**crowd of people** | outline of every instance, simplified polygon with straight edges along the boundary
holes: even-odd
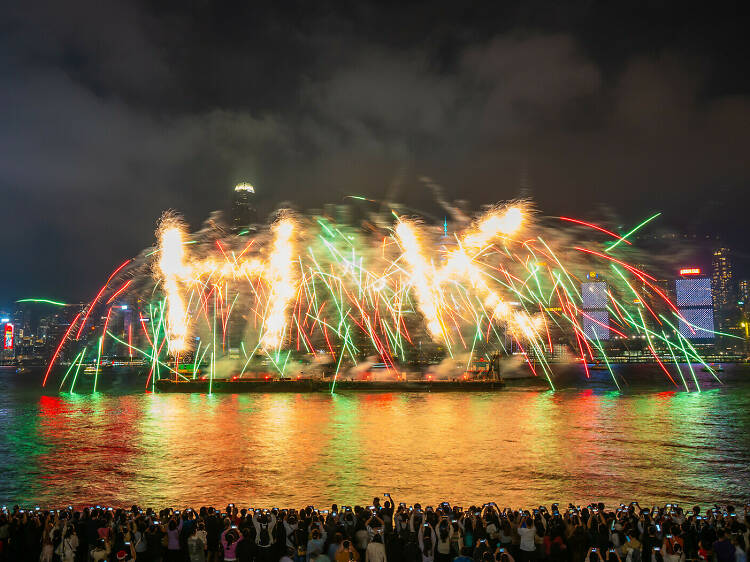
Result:
[[[3,507],[0,517],[0,561],[81,562],[101,561],[176,562],[685,562],[693,559],[714,562],[746,562],[750,522],[749,505],[739,512],[733,506],[685,509],[677,504],[646,508],[635,502],[608,509],[601,503],[582,506],[553,504],[528,510],[501,508],[494,502],[468,508],[443,502],[435,506],[398,503],[388,494],[367,506],[332,505],[328,510],[310,506],[300,509],[250,509],[229,504],[224,510],[211,507],[153,510],[134,506],[129,509],[95,506],[75,511],[72,507],[56,510],[12,508]]]

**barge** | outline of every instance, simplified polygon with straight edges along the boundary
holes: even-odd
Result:
[[[176,393],[324,393],[339,392],[431,392],[472,391],[487,392],[501,390],[505,385],[502,380],[414,380],[404,381],[330,380],[308,379],[243,379],[239,378],[221,379],[216,378],[211,381],[206,379],[183,380],[161,379],[155,382],[155,387],[159,392]]]

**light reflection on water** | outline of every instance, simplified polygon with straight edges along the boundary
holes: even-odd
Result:
[[[665,392],[650,389],[624,394],[605,389],[570,388],[558,391],[510,389],[492,394],[355,394],[330,396],[320,394],[210,395],[144,394],[140,393],[40,395],[39,389],[17,385],[2,375],[6,390],[0,398],[0,501],[47,505],[100,503],[166,505],[238,504],[255,506],[369,502],[373,495],[392,492],[397,501],[433,502],[445,498],[463,505],[492,499],[502,505],[525,506],[539,503],[601,500],[613,503],[638,498],[643,502],[673,499],[688,503],[746,500],[750,493],[750,386],[745,381],[701,393]]]

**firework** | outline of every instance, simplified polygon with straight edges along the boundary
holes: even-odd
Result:
[[[553,385],[551,362],[557,349],[564,347],[582,363],[597,362],[611,370],[603,339],[639,337],[669,380],[689,386],[678,363],[702,362],[698,352],[677,328],[685,320],[648,273],[628,263],[626,253],[634,251],[630,236],[659,215],[654,215],[622,236],[596,224],[566,217],[543,219],[525,201],[493,207],[471,222],[461,220],[436,227],[393,212],[389,221],[380,215],[365,228],[335,223],[330,217],[283,214],[273,223],[250,236],[228,235],[215,226],[191,234],[175,215],[166,214],[157,231],[157,246],[117,268],[91,302],[74,321],[58,348],[52,363],[64,348],[71,359],[62,381],[76,380],[87,353],[96,353],[95,383],[103,355],[139,356],[150,365],[147,386],[162,377],[244,376],[260,362],[267,370],[282,375],[308,355],[313,363],[328,364],[332,376],[365,361],[380,361],[396,374],[415,364],[438,363],[445,355],[465,362],[468,371],[474,359],[519,354],[534,375],[543,376]],[[582,283],[590,271],[607,271],[606,300],[599,305],[609,320],[604,322],[583,304]],[[119,301],[132,303],[138,319],[115,326]],[[103,327],[85,331],[89,318],[104,317]]]

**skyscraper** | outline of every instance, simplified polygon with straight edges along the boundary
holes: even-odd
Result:
[[[235,185],[232,203],[231,216],[232,230],[237,233],[247,230],[249,226],[257,221],[257,212],[254,205],[255,188],[250,184],[245,182]]]
[[[729,248],[721,247],[713,250],[712,269],[712,286],[714,315],[717,325],[720,330],[727,330],[731,322],[732,311],[736,301],[733,284],[731,254]]]
[[[587,275],[588,281],[581,284],[583,330],[588,338],[602,340],[610,340],[609,319],[609,313],[607,309],[608,300],[607,283],[597,274],[593,272]]]
[[[725,307],[734,304],[733,291],[732,265],[730,251],[728,248],[722,247],[713,250],[712,269],[712,287],[714,306],[719,307]]]
[[[750,299],[750,280],[745,279],[740,281],[738,285],[739,291],[738,299],[744,303],[742,304],[747,304]]]
[[[676,280],[675,285],[676,303],[681,317],[679,321],[679,333],[687,339],[696,340],[708,340],[714,338],[714,321],[711,279],[701,275],[700,268],[685,268],[680,271],[682,277]]]

